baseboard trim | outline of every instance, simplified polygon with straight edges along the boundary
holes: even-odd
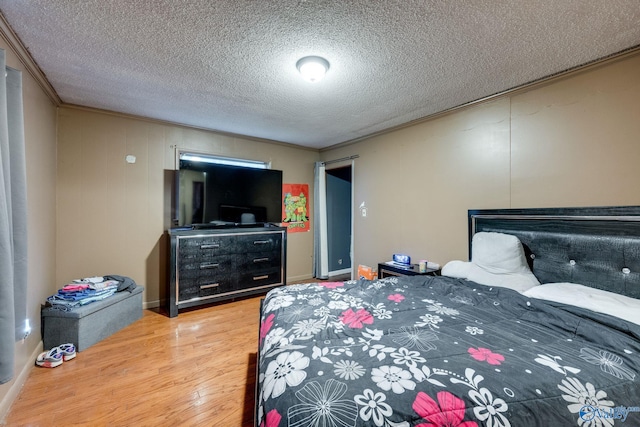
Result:
[[[313,277],[310,275],[301,275],[299,276],[291,276],[287,277],[287,284],[308,283]]]
[[[159,300],[155,300],[153,301],[149,301],[143,302],[143,309],[148,309],[157,308],[161,306],[161,301]]]
[[[12,405],[17,398],[30,373],[34,366],[34,362],[39,354],[43,351],[43,343],[41,340],[35,348],[31,355],[26,361],[17,377],[14,378],[13,382],[8,391],[0,403],[0,425],[5,425],[6,418]]]

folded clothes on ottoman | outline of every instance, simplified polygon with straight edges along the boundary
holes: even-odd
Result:
[[[115,275],[98,276],[82,279],[78,279],[64,286],[55,294],[47,298],[47,305],[59,310],[68,311],[80,306],[105,299],[120,291],[131,290],[137,285],[130,277]]]
[[[142,317],[142,300],[143,286],[138,286],[130,279],[123,276],[103,276],[117,282],[115,288],[109,288],[105,293],[103,289],[94,289],[78,285],[87,283],[78,281],[66,286],[68,293],[61,292],[47,299],[47,304],[41,309],[42,331],[44,348],[51,348],[64,343],[73,343],[79,352],[83,350],[134,322]],[[94,278],[98,284],[107,281],[97,282],[98,278]],[[113,285],[108,283],[104,289]],[[118,292],[118,286],[124,290]],[[121,280],[112,279],[116,277]]]

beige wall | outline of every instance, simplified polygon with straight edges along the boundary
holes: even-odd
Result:
[[[104,113],[73,108],[61,108],[59,112],[58,149],[58,191],[57,250],[59,254],[55,279],[57,284],[63,284],[71,279],[95,275],[118,274],[129,276],[145,287],[144,301],[150,306],[157,306],[158,302],[166,298],[166,240],[164,232],[170,224],[171,199],[176,149],[197,151],[232,157],[272,162],[272,168],[283,170],[283,180],[287,183],[307,183],[313,188],[313,164],[319,157],[318,152],[288,145],[261,142],[204,131]],[[288,235],[287,280],[303,280],[311,277],[312,233],[296,233]],[[130,164],[124,160],[127,155],[136,155],[136,163]]]
[[[354,264],[376,265],[396,252],[408,253],[415,259],[426,258],[442,264],[453,259],[467,259],[467,209],[625,205],[640,205],[640,66],[640,55],[636,55],[535,88],[457,111],[429,121],[343,147],[323,151],[320,158],[327,160],[356,154],[354,186],[355,191]],[[362,217],[358,208],[363,201],[367,207],[367,217]]]
[[[14,380],[0,386],[0,421],[20,388],[22,380],[34,363],[34,353],[38,352],[41,341],[40,320],[40,304],[57,289],[55,281],[55,266],[56,260],[55,239],[56,159],[56,108],[37,83],[25,69],[7,43],[0,37],[0,48],[5,49],[8,66],[22,71],[24,119],[25,123],[25,146],[27,185],[28,231],[28,273],[27,312],[32,328],[32,334],[26,339],[15,344],[15,361]]]

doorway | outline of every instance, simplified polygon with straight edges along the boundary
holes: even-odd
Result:
[[[352,165],[348,165],[325,170],[326,174],[326,207],[327,229],[327,248],[328,270],[329,277],[344,275],[351,276],[352,270],[353,213],[352,182]]]

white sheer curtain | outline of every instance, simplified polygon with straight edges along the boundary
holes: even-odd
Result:
[[[326,206],[326,182],[325,167],[323,162],[316,162],[314,169],[314,216],[315,220],[314,231],[314,250],[313,277],[321,279],[328,279],[328,248]]]
[[[5,51],[0,48],[0,70],[6,70],[0,77],[0,384],[9,381],[13,378],[15,342],[24,336],[26,313],[27,263],[26,175],[22,91],[22,77],[20,71],[6,67]]]

